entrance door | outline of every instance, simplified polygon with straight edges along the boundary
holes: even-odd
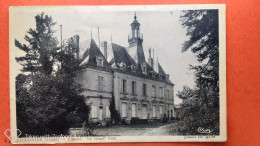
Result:
[[[99,108],[98,119],[102,121],[103,119],[103,108],[101,107]]]
[[[122,103],[122,117],[126,117],[126,105],[127,107],[126,103]]]
[[[134,102],[132,105],[132,117],[136,117],[136,104]]]
[[[142,119],[147,119],[147,105],[144,104],[142,107]]]

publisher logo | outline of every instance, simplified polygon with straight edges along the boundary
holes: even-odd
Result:
[[[17,140],[17,137],[18,139],[20,135],[21,137],[22,132],[18,129],[14,129],[16,130],[12,131],[9,129],[7,129],[4,133],[9,140],[11,140],[11,142],[13,142]]]

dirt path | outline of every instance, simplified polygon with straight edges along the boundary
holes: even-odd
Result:
[[[164,124],[157,125],[155,124],[148,124],[129,126],[131,125],[123,125],[108,127],[98,128],[94,129],[94,132],[99,136],[149,136],[170,135],[169,132],[173,127],[171,126],[177,126],[176,123],[166,123]],[[77,133],[78,134],[82,133],[82,130],[78,129],[80,130],[72,132],[73,134]]]
[[[144,133],[143,133],[139,135],[146,136],[154,136],[158,135],[156,136],[161,135],[169,135],[168,130],[171,125],[172,124],[166,124],[168,125],[164,125],[156,128],[151,129],[151,128],[146,129]]]

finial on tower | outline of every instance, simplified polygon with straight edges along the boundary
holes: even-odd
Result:
[[[135,13],[134,19],[136,20],[137,19],[136,14],[136,10]]]

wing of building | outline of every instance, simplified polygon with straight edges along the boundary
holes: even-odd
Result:
[[[79,72],[77,76],[77,82],[81,84],[85,90],[83,94],[87,97],[86,104],[91,105],[90,121],[97,122],[110,119],[110,114],[109,105],[113,96],[115,100],[116,109],[120,114],[122,120],[134,118],[145,119],[159,119],[163,116],[169,118],[174,117],[174,85],[169,78],[169,74],[166,74],[159,62],[153,57],[151,48],[149,51],[149,55],[146,62],[142,44],[143,42],[143,36],[140,32],[140,25],[135,16],[131,26],[131,32],[128,37],[129,46],[125,47],[113,43],[108,45],[106,41],[103,41],[100,49],[93,39],[83,44],[79,44],[79,36],[75,36],[78,48],[76,55],[80,61],[81,70]]]

